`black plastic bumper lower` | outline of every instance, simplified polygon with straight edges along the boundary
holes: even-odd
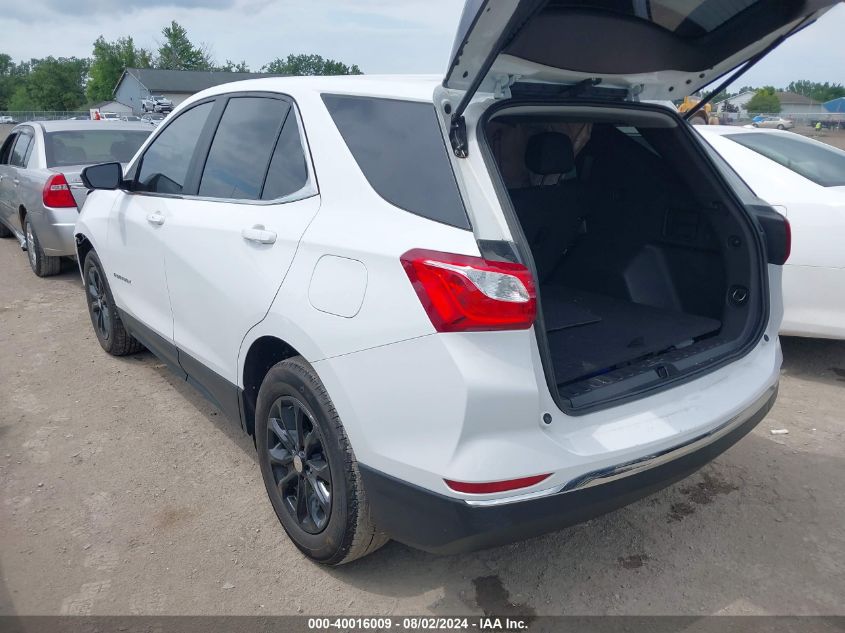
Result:
[[[413,547],[434,553],[449,554],[472,551],[528,538],[574,525],[628,504],[665,487],[691,474],[736,443],[762,420],[774,404],[777,393],[774,389],[770,395],[736,418],[742,420],[716,439],[680,456],[603,483],[547,496],[495,506],[472,506],[463,501],[443,496],[399,480],[361,464],[360,468],[375,523],[393,539]]]

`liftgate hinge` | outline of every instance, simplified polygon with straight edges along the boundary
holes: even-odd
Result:
[[[456,113],[451,120],[449,134],[449,138],[455,155],[460,158],[466,158],[468,154],[468,145],[465,118],[461,115]]]

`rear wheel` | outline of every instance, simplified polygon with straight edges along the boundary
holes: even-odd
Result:
[[[33,271],[37,276],[42,277],[50,276],[58,274],[61,269],[61,257],[49,256],[44,253],[28,215],[24,219],[24,229],[28,260]]]
[[[94,251],[90,251],[86,257],[83,269],[83,278],[86,290],[86,299],[90,316],[94,330],[100,344],[107,353],[117,356],[123,356],[141,351],[143,347],[125,328],[116,307],[99,258]]]
[[[367,500],[357,463],[343,426],[324,387],[311,366],[300,356],[280,362],[270,369],[261,386],[257,402],[255,432],[260,466],[267,491],[279,521],[295,545],[312,560],[328,565],[337,565],[349,562],[375,551],[389,540],[372,523]]]
[[[776,127],[778,128],[776,129],[783,130],[785,129],[784,125],[780,124]]]

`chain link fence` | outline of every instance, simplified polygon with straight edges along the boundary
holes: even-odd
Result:
[[[0,123],[20,123],[30,121],[42,121],[65,120],[80,117],[90,118],[90,113],[87,109],[83,111],[0,111]]]

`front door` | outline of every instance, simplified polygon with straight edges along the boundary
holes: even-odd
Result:
[[[117,305],[130,316],[129,328],[142,342],[171,364],[178,364],[173,342],[173,323],[168,282],[165,272],[165,236],[169,221],[184,203],[180,195],[187,179],[198,139],[211,113],[213,102],[206,102],[185,111],[167,125],[148,146],[140,160],[131,190],[120,195],[116,201],[109,219],[107,254],[104,262]]]

